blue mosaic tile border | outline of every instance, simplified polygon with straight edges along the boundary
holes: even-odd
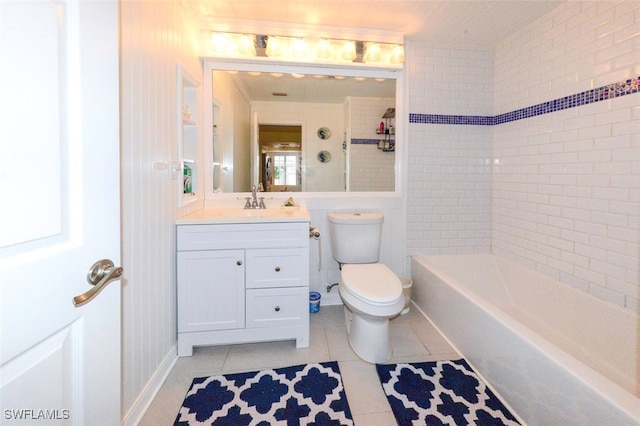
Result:
[[[422,114],[409,114],[409,123],[443,124],[464,125],[496,125],[562,110],[640,92],[640,76],[634,78],[593,89],[561,98],[495,116],[476,116],[454,115]]]
[[[456,115],[423,114],[417,114],[409,113],[409,123],[438,124],[470,125],[494,125],[494,117],[490,116],[478,116]]]
[[[379,139],[364,139],[352,138],[351,140],[351,144],[368,145],[378,145],[379,141]]]

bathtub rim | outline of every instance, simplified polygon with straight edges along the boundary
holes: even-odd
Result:
[[[497,258],[517,265],[526,269],[528,268],[503,257],[488,253],[479,253],[477,254],[440,255],[414,255],[410,257],[444,281],[464,297],[476,305],[484,312],[499,322],[505,327],[523,338],[536,350],[555,364],[566,370],[575,378],[611,404],[633,419],[640,419],[640,396],[635,395],[593,369],[563,349],[555,345],[487,301],[455,280],[448,274],[432,263],[429,263],[428,258],[432,257],[436,258],[445,256],[450,257],[460,257],[467,256],[491,258],[492,263]],[[457,352],[464,356],[463,352],[441,332],[440,328],[435,324],[426,312],[415,303],[413,304],[421,311],[446,339]],[[529,269],[532,272],[539,272]],[[412,275],[416,272],[412,270]]]

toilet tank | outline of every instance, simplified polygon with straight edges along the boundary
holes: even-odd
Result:
[[[332,252],[334,259],[341,264],[377,263],[379,259],[381,236],[382,228],[384,217],[382,213],[341,213],[328,213]]]

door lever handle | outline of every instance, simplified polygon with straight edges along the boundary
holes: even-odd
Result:
[[[113,262],[107,259],[104,259],[97,262],[92,266],[87,275],[87,281],[94,286],[84,293],[73,298],[73,303],[76,308],[89,302],[95,297],[112,281],[120,279],[123,273],[123,268],[114,266]]]

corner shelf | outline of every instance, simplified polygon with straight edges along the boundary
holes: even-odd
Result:
[[[395,152],[395,129],[394,125],[395,117],[395,108],[388,108],[385,112],[382,117],[385,121],[384,122],[384,131],[381,131],[379,128],[375,130],[377,135],[384,135],[384,138],[379,141],[378,145],[378,149],[384,152]]]
[[[177,142],[178,163],[180,167],[178,181],[178,205],[182,206],[196,200],[200,191],[198,166],[199,134],[198,112],[199,82],[178,64],[177,69],[177,113],[178,117]]]

